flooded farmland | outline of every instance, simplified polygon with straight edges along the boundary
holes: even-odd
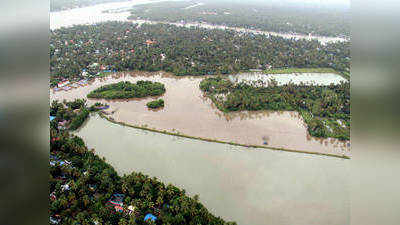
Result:
[[[285,224],[308,225],[326,225],[349,224],[349,198],[348,177],[350,160],[330,157],[275,151],[266,151],[262,149],[252,149],[224,144],[213,143],[178,137],[140,130],[111,123],[94,114],[88,121],[76,134],[84,139],[89,148],[94,148],[97,154],[104,157],[121,175],[134,171],[157,177],[163,182],[173,184],[186,190],[189,195],[199,194],[201,202],[214,214],[228,220],[233,220],[240,224],[265,225]]]
[[[286,84],[290,82],[297,85],[302,83],[309,85],[328,85],[332,84],[336,85],[342,82],[349,82],[344,78],[338,74],[330,73],[304,73],[282,74],[275,74],[253,73],[241,73],[243,74],[230,75],[229,78],[232,82],[244,82],[249,83],[261,80],[267,84],[270,80],[275,80],[279,86],[280,85]]]
[[[264,146],[263,138],[268,137],[268,147],[282,148],[292,150],[299,150],[338,155],[350,155],[348,142],[330,138],[324,139],[311,137],[308,133],[303,120],[296,111],[277,112],[269,111],[223,113],[217,109],[210,99],[206,98],[198,87],[203,77],[179,77],[163,72],[154,73],[136,72],[129,73],[118,73],[112,76],[96,79],[87,86],[75,88],[68,91],[50,91],[50,100],[73,100],[79,98],[85,98],[89,92],[103,85],[125,81],[136,82],[140,80],[147,80],[161,82],[166,86],[166,92],[162,97],[165,101],[165,107],[157,111],[147,110],[146,103],[155,98],[123,100],[105,100],[89,99],[88,103],[102,102],[110,105],[108,112],[115,111],[111,116],[116,121],[136,126],[141,126],[145,125],[149,128],[163,131],[176,132],[191,136],[241,144]]]

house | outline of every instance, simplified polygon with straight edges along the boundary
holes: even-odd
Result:
[[[65,126],[66,125],[68,121],[66,120],[64,120],[60,122],[57,124],[60,126]]]
[[[146,40],[147,47],[148,46],[149,46],[156,43],[156,41],[150,40]]]
[[[129,210],[128,214],[130,215],[134,212],[135,208],[134,206],[130,205],[128,208],[128,212]]]
[[[54,192],[53,191],[50,195],[50,199],[53,201],[55,201],[57,198]]]
[[[61,220],[59,218],[55,218],[50,216],[50,224],[58,224]]]
[[[70,81],[68,80],[64,80],[66,81],[59,82],[58,85],[59,88],[64,87],[70,84]]]
[[[161,55],[160,53],[161,59],[162,62],[166,57],[166,56],[163,52]]]
[[[157,219],[157,217],[150,213],[146,215],[144,219],[144,221],[149,221],[147,220],[156,221]]]
[[[66,184],[61,186],[61,190],[64,191],[70,190],[70,188],[69,184]]]

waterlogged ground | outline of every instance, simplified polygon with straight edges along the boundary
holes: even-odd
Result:
[[[260,80],[264,81],[266,85],[269,81],[273,80],[277,81],[278,85],[282,85],[291,82],[294,84],[300,84],[302,83],[310,85],[327,85],[334,84],[336,85],[342,82],[349,82],[344,78],[338,74],[330,73],[304,73],[282,74],[275,74],[253,73],[240,73],[242,74],[230,75],[229,78],[232,82],[242,82],[251,83]]]
[[[135,5],[166,1],[164,0],[137,0],[135,1],[108,3],[100,4],[92,6],[72,9],[63,11],[53,12],[50,13],[50,29],[57,29],[63,27],[67,27],[80,24],[92,24],[109,21],[128,21],[139,24],[147,23],[150,24],[157,24],[161,23],[187,27],[199,27],[209,29],[213,29],[232,30],[243,33],[250,33],[264,35],[270,35],[279,36],[290,39],[315,39],[319,41],[323,44],[330,42],[337,42],[346,41],[346,39],[337,37],[328,37],[309,35],[281,33],[247,29],[243,28],[222,26],[223,25],[216,25],[204,23],[173,23],[162,21],[136,20],[129,20],[127,19],[130,15],[129,9]]]
[[[265,151],[265,149],[251,149],[243,147],[201,141],[140,130],[111,123],[94,114],[76,134],[85,140],[89,148],[94,148],[97,154],[104,157],[121,175],[135,171],[156,177],[166,183],[171,183],[186,190],[189,195],[199,194],[200,200],[212,213],[230,221],[234,220],[240,224],[263,225],[289,224],[304,225],[339,225],[349,224],[349,213],[350,209],[348,179],[350,160],[331,157],[276,151]]]
[[[298,112],[274,112],[270,111],[250,112],[238,112],[225,114],[219,111],[211,101],[205,97],[199,88],[199,84],[204,77],[179,77],[161,72],[155,73],[133,72],[131,73],[119,73],[108,77],[95,79],[88,86],[80,87],[66,91],[50,91],[50,100],[73,100],[77,98],[85,98],[89,92],[101,86],[122,81],[136,82],[140,80],[147,80],[161,82],[166,86],[166,92],[162,97],[165,101],[165,107],[156,111],[147,109],[146,103],[156,98],[121,100],[101,100],[89,99],[87,103],[92,104],[99,101],[110,105],[108,112],[116,111],[110,116],[117,121],[137,126],[145,125],[149,128],[179,133],[191,136],[249,145],[265,146],[263,138],[268,138],[268,147],[272,147],[339,155],[351,156],[347,142],[331,138],[325,139],[311,137],[308,133],[303,120]]]

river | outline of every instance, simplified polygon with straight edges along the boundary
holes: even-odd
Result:
[[[348,180],[350,160],[330,157],[248,148],[200,141],[145,131],[114,124],[94,114],[76,134],[84,139],[89,148],[94,148],[97,154],[104,157],[121,175],[134,171],[157,177],[165,183],[171,183],[186,190],[189,195],[199,194],[201,202],[214,214],[228,220],[232,220],[245,225],[339,225],[349,224],[349,212],[350,208]]]
[[[190,76],[180,77],[164,72],[151,73],[147,72],[118,73],[107,77],[94,79],[88,86],[75,88],[67,91],[50,91],[50,100],[73,100],[79,98],[85,98],[89,92],[103,85],[125,81],[136,82],[140,80],[147,80],[160,82],[165,85],[166,92],[162,97],[165,101],[165,107],[156,111],[147,109],[146,103],[155,98],[120,100],[103,100],[89,99],[88,104],[99,102],[110,104],[109,112],[116,111],[111,117],[117,121],[137,126],[145,125],[149,128],[184,134],[191,136],[228,142],[232,142],[245,145],[254,145],[263,146],[265,136],[268,140],[268,147],[280,148],[336,155],[343,155],[350,156],[350,150],[348,146],[349,141],[342,141],[332,138],[327,139],[311,137],[308,133],[305,123],[299,113],[294,111],[284,111],[280,112],[268,111],[222,113],[215,106],[210,99],[205,97],[201,91],[199,85],[204,76]]]
[[[135,0],[137,1],[120,2],[99,4],[97,5],[55,12],[50,12],[50,29],[54,30],[63,27],[67,27],[80,24],[92,24],[109,21],[128,21],[139,24],[147,23],[150,24],[159,24],[157,23],[169,24],[184,27],[199,27],[209,29],[214,29],[233,30],[237,32],[279,36],[290,39],[306,39],[311,40],[315,39],[324,44],[331,42],[342,42],[347,40],[339,37],[328,37],[312,35],[281,33],[257,30],[235,27],[229,27],[221,25],[217,25],[204,23],[175,23],[163,21],[135,20],[130,20],[126,19],[131,15],[127,10],[136,5],[165,1],[166,0]],[[109,10],[114,12],[106,12]]]
[[[348,180],[350,160],[338,158],[243,147],[207,142],[150,132],[114,124],[93,114],[85,124],[76,134],[84,139],[89,148],[95,148],[97,154],[104,157],[121,175],[134,171],[157,177],[165,183],[171,183],[186,190],[189,195],[199,194],[201,202],[214,214],[228,220],[235,220],[238,224],[265,225],[287,224],[304,225],[326,225],[349,224],[350,210]],[[169,130],[173,129],[189,135],[211,137],[229,141],[261,144],[261,136],[268,136],[270,140],[269,145],[337,154],[349,154],[346,143],[331,139],[320,139],[312,138],[308,135],[301,117],[295,112],[250,112],[234,113],[226,115],[219,112],[209,100],[203,96],[198,87],[199,82],[205,77],[188,77],[178,78],[167,74],[133,73],[96,79],[87,86],[72,89],[68,91],[50,92],[50,100],[85,98],[87,93],[102,85],[127,80],[134,82],[138,80],[146,80],[159,81],[165,84],[167,90],[163,97],[167,104],[161,111],[150,111],[144,106],[149,99],[126,101],[100,101],[109,103],[112,110],[116,110],[113,116],[115,120],[138,125],[145,124],[153,128]],[[88,7],[50,13],[50,29],[81,24],[90,24],[112,20],[127,21],[128,12],[110,13],[103,13],[104,10],[116,10],[155,1],[138,1],[102,4]],[[205,24],[185,24],[185,26],[201,26],[207,28],[227,28]],[[344,41],[336,38],[316,37],[323,43],[330,41]],[[244,30],[244,32],[258,33],[263,31]],[[294,36],[286,34],[276,34],[290,38]],[[88,100],[89,104],[98,100]]]

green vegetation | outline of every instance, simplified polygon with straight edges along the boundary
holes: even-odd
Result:
[[[75,130],[79,128],[86,120],[89,116],[90,112],[98,111],[95,106],[104,106],[100,103],[97,103],[89,108],[87,108],[86,104],[86,100],[80,99],[76,99],[76,100],[69,102],[64,101],[62,104],[57,101],[53,101],[50,107],[50,116],[54,116],[56,118],[50,122],[51,127],[55,129],[64,130]]]
[[[258,69],[265,70],[269,68],[274,69],[301,68],[330,68],[341,73],[350,71],[350,42],[331,43],[324,45],[317,41],[286,39],[282,37],[248,34],[240,34],[234,31],[222,30],[210,30],[198,28],[186,28],[162,24],[154,25],[144,24],[140,26],[126,22],[109,22],[93,25],[82,25],[58,29],[50,32],[50,63],[51,83],[54,84],[63,78],[72,79],[82,79],[106,71],[164,71],[179,75],[231,74],[252,69]],[[147,44],[147,40],[155,41]]]
[[[156,100],[149,102],[146,104],[148,108],[155,109],[159,108],[164,107],[164,100],[162,99],[158,99],[160,100]]]
[[[75,130],[79,128],[85,121],[88,117],[89,115],[89,111],[86,109],[82,109],[82,110],[77,116],[72,118],[71,123],[69,129],[71,130]]]
[[[266,88],[262,80],[254,83],[258,85],[251,85],[244,83],[235,84],[226,78],[217,77],[204,79],[200,84],[200,89],[206,93],[213,101],[220,110],[225,112],[247,110],[278,110],[299,111],[308,127],[308,130],[311,135],[317,137],[331,137],[338,138],[342,140],[350,140],[350,86],[349,82],[343,83],[339,85],[319,86],[296,85],[290,84],[279,86],[274,81],[269,83]]]
[[[163,84],[158,82],[144,81],[138,81],[137,83],[133,84],[128,81],[125,82],[121,81],[121,82],[113,84],[103,86],[91,92],[86,96],[89,98],[93,98],[116,99],[120,99],[139,98],[151,96],[157,96],[161,95],[165,93],[165,88]]]
[[[143,174],[134,172],[128,175],[119,176],[114,169],[101,158],[94,154],[94,150],[88,150],[83,140],[62,129],[51,126],[50,135],[49,195],[50,199],[49,208],[51,221],[60,224],[102,224],[106,225],[135,224],[174,224],[178,225],[195,224],[223,224],[232,225],[237,223],[232,222],[228,223],[218,217],[213,216],[199,201],[197,195],[193,197],[186,196],[186,192],[170,184],[166,185],[160,182],[155,178],[151,178]],[[158,219],[154,222],[149,221],[145,222],[144,217],[149,213],[155,215]],[[52,113],[59,110],[60,103],[53,102]],[[119,200],[115,200],[115,194],[123,194]]]
[[[160,2],[135,6],[131,13],[131,19],[144,19],[156,21],[181,22],[182,20],[186,22],[204,22],[212,24],[224,25],[232,27],[242,27],[248,29],[258,29],[268,31],[287,33],[296,33],[307,34],[311,33],[326,36],[350,36],[350,9],[334,9],[326,7],[306,7],[304,3],[300,3],[297,7],[293,5],[293,1],[281,4],[277,4],[270,1],[237,1],[227,0],[223,1],[207,0],[199,1],[180,1]],[[200,2],[205,4],[190,8],[185,8]]]

